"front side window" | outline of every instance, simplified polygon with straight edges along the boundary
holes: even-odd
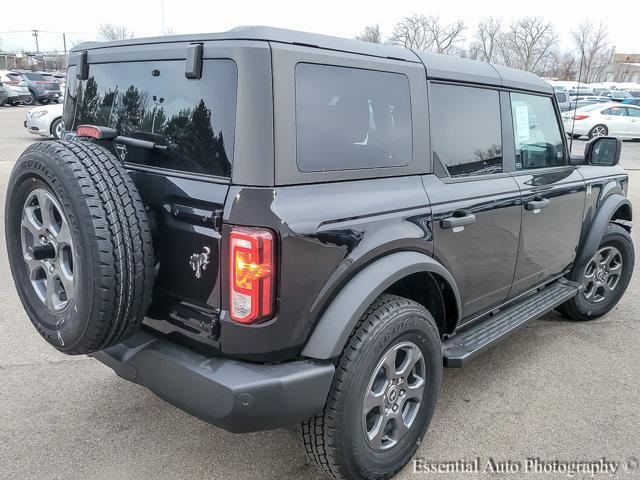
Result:
[[[184,61],[161,61],[90,64],[89,79],[76,82],[70,77],[64,113],[64,123],[67,131],[75,131],[78,125],[87,124],[114,128],[120,136],[147,140],[166,147],[166,149],[148,149],[128,145],[115,152],[127,163],[199,174],[230,177],[234,143],[237,76],[236,64],[231,60],[218,59],[203,61],[202,79],[189,81],[184,74]]]
[[[303,172],[314,172],[406,166],[412,163],[412,134],[410,92],[408,78],[402,74],[342,67],[300,63],[295,68],[296,130],[297,143],[296,152],[298,169]]]
[[[628,108],[627,111],[628,109],[629,116],[636,117],[640,117],[640,109],[634,108]]]
[[[500,105],[498,91],[489,89],[439,84],[432,84],[429,92],[431,140],[433,149],[434,167],[436,174],[443,176],[460,177],[503,172],[503,162]]]
[[[527,169],[557,167],[565,164],[564,144],[562,134],[554,108],[550,97],[517,93],[510,93],[515,144],[516,164],[516,169]]]

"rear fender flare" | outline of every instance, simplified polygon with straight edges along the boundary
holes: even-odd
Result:
[[[458,288],[452,276],[447,269],[431,257],[417,252],[398,252],[386,256],[366,267],[355,275],[351,281],[344,287],[331,303],[319,320],[302,353],[305,357],[325,360],[339,357],[353,329],[362,315],[378,296],[397,281],[411,274],[422,272],[438,274],[448,282],[455,296],[457,305],[457,315],[461,310],[461,302]]]
[[[625,204],[631,210],[631,204],[629,200],[620,194],[614,193],[608,196],[598,208],[588,234],[580,249],[576,260],[574,269],[579,269],[585,265],[596,253],[600,244],[605,230],[617,210]]]

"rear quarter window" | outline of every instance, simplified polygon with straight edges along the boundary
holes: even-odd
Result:
[[[183,61],[164,61],[91,64],[89,68],[89,78],[74,85],[69,82],[65,110],[65,127],[74,132],[79,125],[87,124],[114,128],[120,136],[144,139],[167,147],[163,150],[128,146],[113,148],[123,161],[135,165],[230,178],[231,174],[235,128],[237,77],[236,65],[231,59],[204,60],[202,78],[198,80],[185,79]]]
[[[344,67],[300,63],[295,68],[296,102],[296,156],[298,169],[303,172],[317,172],[406,166],[412,163],[412,135],[410,90],[408,78],[403,74]]]

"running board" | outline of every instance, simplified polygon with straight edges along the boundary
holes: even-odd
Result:
[[[443,358],[444,366],[450,368],[460,368],[469,360],[483,351],[491,347],[521,328],[575,296],[579,290],[579,285],[564,279],[561,279],[545,287],[519,303],[513,305],[447,340],[443,344]]]

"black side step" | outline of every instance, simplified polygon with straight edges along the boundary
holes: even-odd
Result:
[[[525,325],[557,307],[577,294],[579,290],[579,285],[562,279],[550,284],[524,300],[498,313],[443,342],[443,356],[444,366],[450,368],[460,368],[470,359],[499,342]]]

